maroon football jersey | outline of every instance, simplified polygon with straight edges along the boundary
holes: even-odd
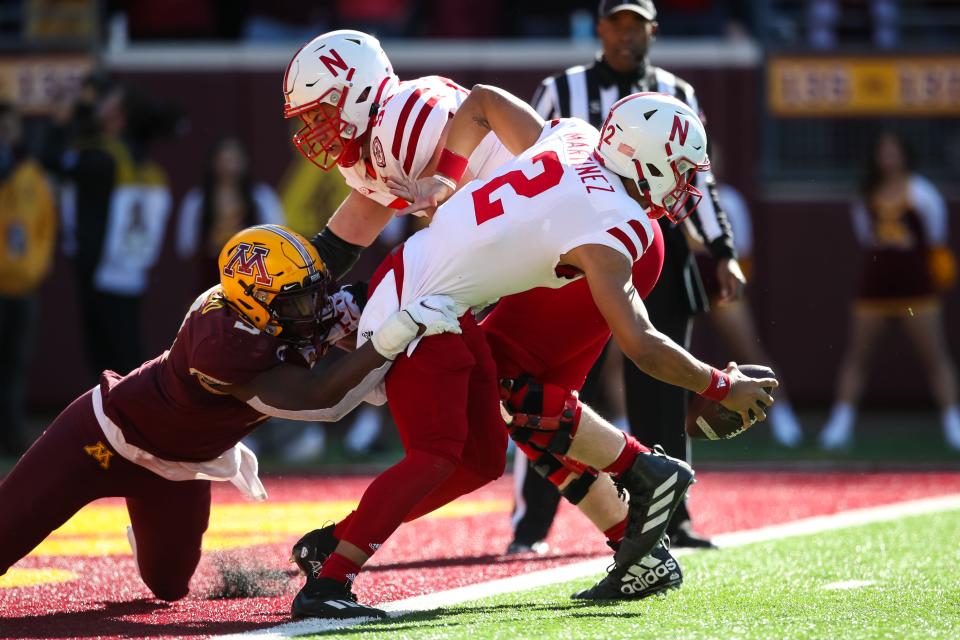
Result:
[[[287,358],[287,347],[281,340],[255,328],[224,300],[221,290],[217,287],[200,296],[188,312],[171,348],[125,376],[109,371],[103,373],[100,384],[105,414],[121,429],[129,443],[164,459],[175,461],[201,461],[213,459],[236,444],[267,417],[217,387],[244,383],[284,361],[305,363],[299,353],[291,350],[297,358]]]

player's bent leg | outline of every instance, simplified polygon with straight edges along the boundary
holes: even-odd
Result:
[[[123,484],[114,484],[119,458],[107,444],[92,409],[91,392],[87,392],[70,404],[50,425],[22,457],[13,469],[0,483],[0,566],[0,575],[25,556],[85,505],[100,497],[118,494]]]
[[[369,557],[384,543],[416,505],[443,483],[460,464],[468,432],[467,403],[469,382],[476,360],[460,335],[444,334],[423,339],[412,356],[400,355],[385,378],[389,405],[406,451],[404,459],[378,476],[365,491],[357,508],[342,531],[338,548],[323,563],[318,573],[308,575],[307,582],[295,598],[291,609],[294,617],[310,616],[328,618],[381,617],[384,613],[357,603],[350,586],[367,558],[341,552],[346,542]]]
[[[201,557],[202,537],[208,526],[210,509],[210,481],[196,480],[175,482],[163,479],[145,470],[150,476],[139,482],[132,495],[125,500],[131,521],[135,561],[145,584],[158,599],[169,601],[179,600],[189,594],[189,584]]]
[[[460,465],[443,484],[412,508],[403,522],[409,522],[441,507],[461,496],[469,493],[502,476],[506,465],[507,431],[499,406],[499,384],[496,373],[496,367],[482,331],[471,317],[467,316],[461,322],[463,340],[477,362],[471,371],[467,391],[466,413],[468,424]]]
[[[634,564],[654,549],[668,526],[671,516],[684,499],[687,490],[694,480],[694,472],[685,461],[668,456],[658,447],[651,451],[632,436],[618,430],[584,404],[579,425],[567,456],[601,469],[611,475],[617,484],[629,493],[627,526],[624,538],[615,557],[618,566],[623,568]]]
[[[627,503],[619,497],[619,493],[609,474],[599,473],[591,483],[587,492],[576,504],[578,508],[600,531],[607,532],[621,524],[626,522],[627,516]],[[622,529],[619,536],[612,532],[613,536],[607,535],[609,541],[618,543],[622,537]]]

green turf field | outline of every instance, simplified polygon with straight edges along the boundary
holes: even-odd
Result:
[[[594,582],[584,580],[472,602],[462,606],[421,613],[311,637],[360,637],[367,639],[468,638],[472,640],[528,638],[668,639],[685,638],[748,639],[786,638],[843,639],[960,638],[960,510],[794,538],[683,557],[686,582],[681,590],[639,602],[595,606],[576,604],[567,595]],[[824,585],[851,580],[872,581],[870,585],[851,589],[827,590]]]

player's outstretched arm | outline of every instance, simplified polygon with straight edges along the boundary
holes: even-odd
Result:
[[[650,321],[642,301],[632,285],[630,262],[626,257],[611,248],[600,245],[585,245],[568,252],[563,258],[563,262],[579,268],[586,276],[594,301],[607,322],[615,339],[622,350],[641,370],[659,380],[716,398],[728,408],[741,414],[745,425],[753,424],[747,410],[753,410],[760,420],[766,419],[763,407],[772,404],[773,399],[762,387],[777,387],[777,381],[772,379],[757,380],[743,376],[735,366],[729,367],[725,374],[700,361],[664,334],[658,331]]]
[[[291,365],[280,365],[261,374],[246,384],[226,386],[223,390],[246,403],[263,414],[282,418],[310,421],[332,421],[339,420],[362,401],[380,382],[388,369],[388,364],[416,338],[446,332],[461,333],[456,305],[446,296],[426,296],[415,300],[405,308],[392,314],[374,333],[369,342],[345,356],[321,372]]]
[[[435,174],[415,180],[392,175],[386,181],[391,193],[412,203],[409,207],[399,211],[398,215],[413,213],[438,206],[452,195],[467,166],[467,160],[487,134],[493,131],[501,141],[514,155],[518,155],[535,144],[542,132],[545,122],[528,104],[503,89],[487,85],[475,85],[450,122],[444,148],[440,155]]]

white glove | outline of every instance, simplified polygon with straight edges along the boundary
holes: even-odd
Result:
[[[422,335],[428,336],[446,332],[458,334],[462,333],[459,323],[455,302],[447,296],[433,295],[416,299],[403,309],[389,316],[370,339],[376,351],[389,360],[393,360],[397,355],[405,350],[411,341]]]
[[[334,344],[357,330],[362,311],[353,294],[348,289],[349,285],[342,288],[330,296],[330,302],[332,306],[332,312],[334,319],[334,323],[329,330],[325,339],[326,344]]]
[[[425,331],[419,335],[428,336],[447,332],[457,334],[462,333],[459,323],[459,316],[456,303],[449,296],[439,295],[431,295],[416,299],[403,309],[415,322],[425,327]]]

